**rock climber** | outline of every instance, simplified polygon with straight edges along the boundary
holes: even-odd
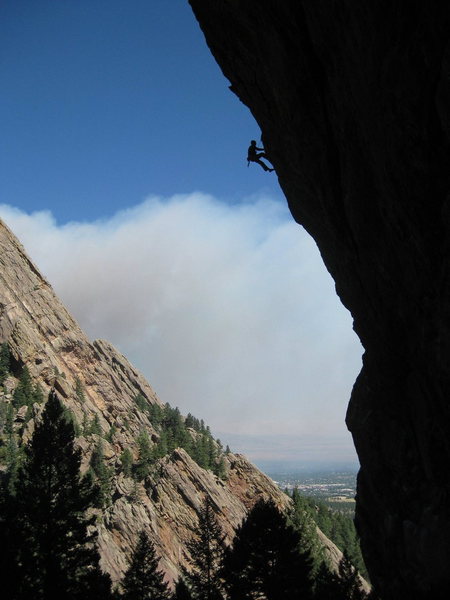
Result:
[[[248,149],[248,153],[247,158],[248,164],[251,162],[256,162],[266,171],[272,172],[274,169],[267,166],[261,159],[263,158],[269,160],[267,156],[264,152],[264,148],[260,148],[256,146],[256,141],[251,139],[251,143]],[[258,154],[258,151],[262,152]]]

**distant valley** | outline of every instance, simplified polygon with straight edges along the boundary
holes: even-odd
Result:
[[[273,480],[280,489],[292,492],[296,487],[301,494],[324,502],[332,508],[349,514],[354,512],[356,489],[356,470],[340,470],[314,471],[308,472],[303,470],[296,472],[267,472],[268,476]]]

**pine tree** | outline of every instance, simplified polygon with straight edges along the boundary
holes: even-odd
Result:
[[[44,394],[42,389],[40,385],[36,384],[33,391],[32,398],[32,402],[34,403],[41,404],[44,400]]]
[[[110,428],[108,432],[105,437],[105,438],[109,443],[113,443],[114,441],[114,436],[115,436],[117,432],[117,428],[114,423],[110,426]]]
[[[313,598],[311,577],[313,562],[309,553],[301,550],[302,541],[300,535],[288,526],[284,517],[273,503],[259,501],[238,530],[231,549],[226,552],[223,572],[229,600],[250,600],[254,598],[265,598],[269,600],[279,600],[287,598],[299,598],[306,600]]]
[[[65,407],[63,407],[64,414],[64,418],[73,425],[75,437],[79,437],[82,433],[82,429],[78,423],[78,422],[74,414],[69,408]]]
[[[8,404],[6,407],[5,414],[5,418],[3,426],[3,432],[8,436],[9,436],[13,435],[14,431],[14,415],[15,413],[14,408],[12,404]]]
[[[137,544],[131,558],[130,565],[124,576],[122,586],[124,591],[123,600],[169,600],[171,596],[164,578],[162,571],[158,570],[158,560],[156,556],[154,547],[145,532],[141,530]]]
[[[316,600],[342,600],[340,584],[338,576],[330,570],[325,562],[322,562],[315,577],[314,588],[315,593],[313,598]]]
[[[133,459],[132,452],[128,449],[130,448],[125,448],[123,452],[121,454],[120,458],[122,469],[123,472],[125,476],[130,477],[132,473]]]
[[[10,435],[6,447],[6,459],[7,471],[3,481],[4,488],[7,494],[11,495],[15,495],[16,489],[16,485],[18,480],[20,467],[23,460],[23,454],[22,449],[18,446],[16,438],[14,435]]]
[[[89,477],[80,478],[81,451],[74,449],[74,432],[72,424],[65,419],[64,410],[53,392],[49,397],[40,422],[36,426],[32,439],[25,449],[25,457],[19,472],[14,495],[4,489],[0,511],[0,533],[3,546],[9,548],[0,566],[0,577],[4,597],[13,600],[51,600],[55,598],[64,598],[72,600],[110,599],[110,578],[100,572],[98,565],[99,555],[94,545],[95,535],[87,529],[94,521],[94,517],[86,518],[85,511],[92,505],[96,492]]]
[[[147,432],[144,429],[139,435],[137,440],[139,451],[139,456],[137,461],[133,467],[133,472],[134,476],[137,480],[141,480],[145,478],[149,474],[151,465],[153,460],[153,454],[152,449],[150,443],[150,439]]]
[[[95,414],[88,428],[87,434],[86,432],[85,435],[93,434],[100,435],[102,434],[102,431],[99,418],[97,414]]]
[[[347,552],[344,552],[343,556],[339,564],[339,582],[340,596],[338,597],[346,600],[364,600],[367,596],[360,584],[358,572],[351,563]]]
[[[222,581],[220,574],[224,552],[224,537],[220,527],[215,517],[210,498],[206,497],[199,516],[198,537],[187,545],[191,555],[191,571],[185,571],[185,577],[195,600],[220,600],[224,597]]]
[[[92,470],[99,489],[99,493],[97,507],[105,507],[111,505],[111,488],[112,470],[107,467],[105,463],[104,456],[103,445],[101,440],[95,447],[92,453],[90,461],[90,466]]]
[[[185,419],[185,425],[187,428],[191,428],[195,429],[195,419],[191,413],[188,413],[187,417]]]
[[[174,600],[193,600],[191,593],[186,583],[184,578],[181,577],[177,582],[175,588]]]
[[[161,458],[167,455],[168,453],[168,438],[166,430],[162,430],[158,441],[153,453],[154,458]]]
[[[303,541],[303,549],[309,551],[314,561],[315,567],[317,570],[323,561],[323,546],[319,541],[316,529],[316,524],[311,514],[311,510],[309,506],[308,499],[300,494],[296,486],[292,493],[293,509],[289,517],[289,522],[301,536]]]
[[[148,402],[144,396],[140,393],[139,392],[134,399],[134,401],[138,407],[142,412],[148,412],[149,410],[149,406]]]
[[[204,432],[198,435],[193,446],[193,454],[192,456],[199,466],[205,469],[210,468],[209,456],[208,439]]]
[[[2,343],[0,347],[0,385],[2,384],[8,375],[10,370],[10,352],[9,347],[7,343]]]
[[[207,439],[207,447],[208,461],[210,468],[214,469],[216,464],[217,452],[217,450],[216,445],[212,436],[208,436]]]
[[[85,403],[85,394],[83,384],[82,384],[80,379],[77,377],[75,381],[75,390],[77,398],[81,403]]]
[[[25,366],[22,370],[19,380],[19,382],[13,394],[13,404],[15,408],[19,408],[24,405],[31,406],[33,401],[34,388],[33,384],[28,368]]]
[[[221,455],[217,462],[215,466],[214,472],[220,479],[225,480],[229,477],[228,476],[225,460],[223,455]]]
[[[163,418],[163,408],[159,405],[155,403],[156,404],[151,404],[148,406],[148,410],[149,416],[151,422],[154,427],[158,427],[161,423]]]

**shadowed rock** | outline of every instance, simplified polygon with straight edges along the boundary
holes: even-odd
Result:
[[[239,98],[248,106],[262,129],[264,145],[274,165],[293,216],[316,240],[326,265],[335,280],[338,295],[354,317],[354,327],[364,347],[363,368],[354,386],[347,417],[361,464],[358,480],[357,522],[369,571],[385,599],[442,597],[449,589],[450,538],[449,465],[450,424],[449,271],[449,189],[450,167],[449,138],[450,78],[449,45],[450,5],[446,2],[417,2],[341,0],[268,0],[256,3],[233,0],[189,0],[211,50]]]

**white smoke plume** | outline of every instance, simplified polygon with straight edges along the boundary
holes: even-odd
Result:
[[[317,457],[348,460],[355,456],[344,419],[351,388],[360,367],[361,348],[352,330],[351,317],[336,297],[334,285],[311,238],[294,222],[283,205],[268,198],[256,198],[231,206],[201,192],[167,198],[150,197],[145,202],[99,222],[57,224],[50,212],[25,213],[9,205],[0,205],[0,217],[10,226],[89,337],[108,339],[144,373],[162,400],[204,419],[226,444],[227,434],[239,437],[241,449],[258,461],[258,452],[244,443],[245,435],[280,439],[272,453],[285,456],[289,449],[281,443],[295,436],[315,436]],[[335,446],[326,441],[337,440]]]

